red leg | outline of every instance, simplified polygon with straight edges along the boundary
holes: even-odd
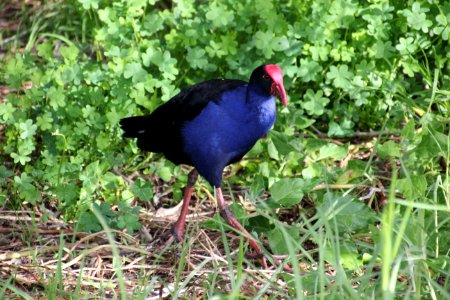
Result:
[[[263,252],[255,240],[250,234],[238,221],[235,217],[230,209],[225,203],[221,189],[222,188],[216,188],[217,198],[218,207],[221,215],[227,222],[231,226],[244,234],[247,238],[251,247],[255,250],[256,254],[254,257],[261,258],[264,267],[267,268],[267,261],[265,256]],[[285,271],[292,271],[292,268],[287,265],[283,267]],[[273,258],[274,263],[278,266],[281,263],[277,259]]]
[[[194,168],[188,175],[188,181],[187,185],[185,189],[184,196],[181,213],[177,221],[172,229],[172,234],[178,241],[182,241],[184,236],[186,217],[188,210],[192,194],[192,190],[198,177],[198,172]]]
[[[247,237],[251,247],[256,251],[256,257],[261,257],[263,262],[263,266],[267,269],[267,264],[266,259],[261,249],[255,240],[250,234],[237,220],[230,209],[225,203],[222,192],[220,187],[216,188],[218,208],[221,215],[227,222],[231,226],[237,230],[243,233],[245,237]]]

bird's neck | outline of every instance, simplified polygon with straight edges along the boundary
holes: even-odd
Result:
[[[249,85],[247,92],[246,103],[248,110],[248,115],[247,115],[249,123],[256,123],[255,125],[261,129],[264,133],[268,131],[272,126],[275,121],[276,117],[276,106],[274,97],[260,90]]]

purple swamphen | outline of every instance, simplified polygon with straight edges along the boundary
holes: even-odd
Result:
[[[172,230],[172,234],[179,240],[183,239],[186,217],[192,193],[192,189],[200,173],[216,190],[218,208],[222,217],[226,220],[228,224],[244,234],[248,239],[251,246],[263,260],[263,265],[267,266],[266,260],[261,249],[255,240],[236,219],[229,208],[225,203],[221,189],[223,171],[226,166],[240,160],[254,145],[259,139],[265,135],[274,124],[276,117],[276,106],[274,97],[280,99],[283,105],[287,107],[287,98],[283,82],[283,72],[277,65],[268,64],[257,67],[252,73],[249,82],[238,80],[216,79],[205,81],[194,85],[184,90],[156,109],[152,114],[145,116],[137,116],[125,118],[120,121],[124,137],[137,138],[137,145],[142,150],[159,153],[163,153],[166,158],[176,164],[182,164],[189,165],[194,167],[189,174],[180,216]]]

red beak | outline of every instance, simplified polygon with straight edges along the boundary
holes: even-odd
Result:
[[[272,78],[273,82],[271,86],[270,94],[274,96],[280,100],[283,106],[287,106],[288,104],[287,97],[283,83],[283,75],[282,70],[276,65],[270,64],[265,66],[265,70],[270,77]]]
[[[274,81],[271,86],[271,95],[275,96],[277,98],[281,101],[282,105],[286,107],[288,104],[287,97],[284,86],[282,82],[278,82]]]

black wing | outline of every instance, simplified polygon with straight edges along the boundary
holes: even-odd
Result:
[[[172,98],[166,103],[160,106],[151,115],[125,118],[120,121],[120,125],[124,131],[123,137],[137,138],[137,144],[140,149],[152,152],[163,152],[166,158],[177,164],[192,164],[190,158],[185,155],[182,149],[182,139],[180,130],[184,122],[192,120],[203,110],[210,101],[218,102],[224,92],[228,91],[247,84],[245,81],[237,80],[214,79],[199,83],[184,90]]]

